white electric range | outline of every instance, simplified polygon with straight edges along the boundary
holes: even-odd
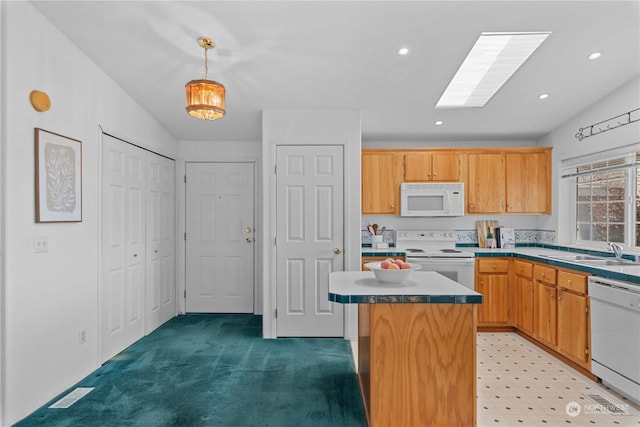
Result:
[[[456,232],[449,230],[396,230],[396,248],[405,251],[405,257],[407,262],[421,265],[423,271],[435,271],[469,288],[474,290],[474,269],[475,259],[473,253],[456,249]]]

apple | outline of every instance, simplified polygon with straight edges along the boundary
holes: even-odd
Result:
[[[411,264],[409,263],[403,262],[401,266],[400,265],[400,269],[411,269]]]
[[[399,270],[400,268],[397,264],[393,263],[392,263],[388,266],[388,270]]]
[[[387,260],[385,260],[380,263],[380,268],[383,269],[388,269],[388,268],[391,263]]]

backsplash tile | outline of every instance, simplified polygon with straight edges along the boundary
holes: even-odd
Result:
[[[520,229],[515,229],[516,244],[530,244],[534,243],[549,244],[554,244],[556,231],[550,230]],[[456,244],[460,246],[478,246],[477,230],[455,230],[456,236]],[[382,234],[384,243],[388,243],[391,247],[395,246],[395,230],[385,230]],[[368,230],[361,230],[361,243],[365,246],[372,246],[372,236]]]

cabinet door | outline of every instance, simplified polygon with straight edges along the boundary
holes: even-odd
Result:
[[[505,182],[504,155],[501,153],[478,153],[468,155],[468,183],[467,187],[468,213],[501,213],[505,211]]]
[[[396,181],[395,176],[395,155],[392,153],[366,153],[362,152],[362,214],[395,214],[396,210],[396,197],[399,190],[399,185]]]
[[[558,333],[557,342],[559,351],[566,356],[582,364],[588,363],[589,359],[589,348],[588,339],[589,337],[588,297],[560,290],[558,300]]]
[[[477,291],[483,295],[483,303],[479,306],[478,317],[479,324],[495,324],[497,323],[504,324],[508,323],[508,276],[505,274],[479,274],[477,284]]]
[[[550,202],[551,188],[551,166],[550,153],[548,151],[537,153],[506,153],[506,196],[507,202],[506,211],[510,213],[536,213],[549,214],[551,210]]]
[[[429,153],[410,153],[404,155],[404,181],[432,181],[432,155]]]
[[[534,291],[534,335],[541,341],[553,347],[557,345],[557,314],[556,287],[546,285],[536,280],[533,285]]]
[[[517,309],[516,324],[517,327],[528,334],[533,334],[533,283],[531,279],[524,277],[516,276]]]
[[[460,156],[456,153],[432,153],[432,164],[431,168],[433,181],[460,181]]]

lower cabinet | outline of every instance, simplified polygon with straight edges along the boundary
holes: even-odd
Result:
[[[517,328],[530,335],[533,335],[533,282],[532,277],[533,263],[516,260],[514,263],[514,288],[515,295],[513,299],[515,307],[514,323]]]
[[[483,259],[481,258],[476,261],[476,291],[483,295],[483,303],[479,306],[478,315],[478,326],[500,326],[509,324],[509,260],[506,258],[489,258]]]
[[[514,258],[508,268],[509,258],[476,258],[476,290],[483,295],[483,302],[478,309],[478,326],[487,330],[491,327],[501,326],[514,328],[553,351],[587,370],[590,370],[590,323],[587,273]]]
[[[557,316],[558,328],[557,345],[559,353],[580,364],[588,364],[590,360],[590,332],[589,299],[587,295],[587,276],[562,271],[558,271],[558,312]]]
[[[534,322],[533,329],[534,337],[553,348],[557,343],[557,303],[556,286],[537,281],[535,281],[533,287],[533,304],[534,310],[533,314]]]

